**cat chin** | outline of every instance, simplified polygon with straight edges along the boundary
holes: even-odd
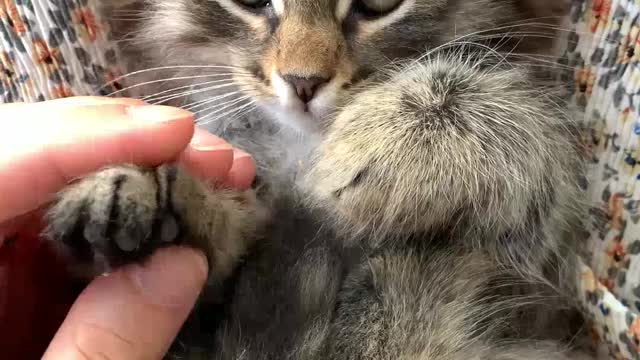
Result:
[[[313,137],[321,134],[323,129],[327,111],[321,108],[317,108],[311,104],[307,109],[292,107],[285,107],[278,103],[266,103],[261,106],[265,109],[267,114],[280,125],[300,133],[306,136]]]

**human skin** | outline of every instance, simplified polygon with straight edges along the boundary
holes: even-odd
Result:
[[[204,180],[214,180],[238,188],[248,188],[255,175],[255,168],[249,155],[232,147],[221,139],[193,127],[193,114],[176,108],[148,105],[138,100],[85,97],[78,97],[33,104],[0,105],[0,167],[0,243],[20,229],[30,225],[30,219],[46,207],[57,191],[77,178],[112,164],[131,163],[143,166],[152,166],[167,162],[176,161]],[[206,279],[207,265],[205,257],[195,250],[186,248],[169,248],[155,253],[146,263],[127,266],[92,281],[75,302],[44,355],[44,359],[108,358],[121,359],[161,358],[167,350],[194,304]],[[0,282],[0,292],[6,286]]]

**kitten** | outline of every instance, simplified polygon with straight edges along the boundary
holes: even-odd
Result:
[[[181,106],[199,114],[199,123],[255,156],[260,179],[253,190],[240,192],[201,182],[173,164],[147,170],[128,165],[103,170],[68,187],[50,211],[48,235],[79,260],[101,271],[133,261],[141,261],[157,247],[183,243],[203,249],[209,257],[212,275],[207,295],[185,330],[179,355],[219,359],[567,359],[567,340],[575,329],[556,316],[572,315],[573,288],[581,214],[579,181],[582,169],[575,138],[577,129],[547,84],[545,58],[555,33],[557,1],[530,0],[108,0],[102,10],[110,17],[128,69],[136,74],[127,90],[150,101]]]

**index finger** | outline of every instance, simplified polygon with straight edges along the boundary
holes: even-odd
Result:
[[[175,159],[189,143],[194,131],[193,116],[190,112],[171,107],[105,102],[96,105],[64,106],[63,102],[52,105],[18,105],[0,109],[0,116],[4,121],[0,125],[0,223],[36,208],[51,200],[52,196],[73,179],[106,166],[119,163],[134,163],[140,165],[155,165]]]

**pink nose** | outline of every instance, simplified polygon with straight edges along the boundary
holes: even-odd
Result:
[[[302,77],[294,75],[284,75],[283,79],[292,86],[295,90],[298,97],[302,102],[306,104],[312,100],[321,86],[322,86],[331,80],[328,78],[318,76],[306,77]]]

